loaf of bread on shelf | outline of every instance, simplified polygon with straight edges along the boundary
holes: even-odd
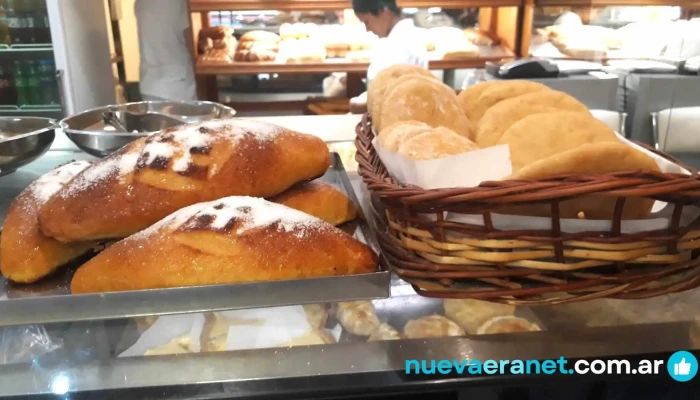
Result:
[[[266,42],[279,43],[281,40],[280,36],[274,33],[260,30],[256,30],[245,33],[240,39],[240,43],[251,42]]]
[[[332,186],[324,182],[316,181],[311,181],[298,184],[284,192],[270,199],[270,201],[287,206],[306,213],[321,219],[333,225],[339,225],[352,220],[356,218],[358,214],[357,208],[348,197]]]
[[[495,303],[470,299],[445,299],[443,304],[445,315],[460,326],[466,333],[475,334],[484,323],[492,318],[502,316],[509,316],[515,314],[515,307],[511,305]]]
[[[12,281],[24,283],[34,282],[50,274],[67,263],[91,250],[96,245],[90,242],[74,243],[68,244],[57,241],[42,234],[39,228],[38,215],[41,208],[50,198],[78,174],[91,164],[86,161],[76,161],[61,166],[39,178],[31,184],[17,196],[9,206],[2,228],[2,233],[0,237],[0,271],[4,277]]]
[[[189,205],[235,195],[270,197],[278,194],[299,182],[322,176],[330,165],[330,154],[326,145],[321,139],[263,122],[234,118],[179,126],[136,140],[118,151],[88,167],[50,199],[40,211],[40,225],[44,234],[62,241],[75,241],[125,237],[144,229],[172,213]]]
[[[277,51],[264,49],[251,48],[250,50],[242,50],[236,51],[234,56],[234,60],[238,62],[266,62],[275,61],[277,57]]]
[[[261,41],[263,42],[251,41],[242,41],[238,43],[236,51],[248,50],[261,51],[265,50],[277,52],[279,50],[281,42]]]
[[[370,248],[344,232],[321,220],[296,210],[260,198],[235,196],[189,206],[170,215],[147,229],[116,243],[79,268],[70,284],[72,293],[87,293],[267,281],[370,273],[376,270],[377,258]]]
[[[486,33],[474,28],[467,28],[463,30],[464,37],[475,45],[480,46],[488,46],[497,45],[499,41],[496,41],[486,34]]]

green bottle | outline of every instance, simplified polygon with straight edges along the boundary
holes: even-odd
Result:
[[[27,73],[28,99],[30,105],[42,105],[42,97],[40,79],[38,71],[36,65],[36,61],[27,61]]]
[[[21,106],[29,104],[29,97],[28,84],[26,74],[23,68],[22,61],[16,60],[14,62],[14,71],[15,86],[17,94],[17,105]]]

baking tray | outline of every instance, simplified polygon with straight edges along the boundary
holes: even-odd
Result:
[[[82,262],[74,263],[53,276],[35,284],[27,285],[14,284],[0,277],[0,326],[116,319],[160,315],[317,303],[388,298],[390,293],[390,272],[365,218],[359,218],[340,227],[357,239],[368,244],[379,256],[380,263],[377,271],[370,274],[237,284],[217,285],[76,295],[70,295],[69,286],[73,273]],[[346,172],[337,153],[332,153],[332,165],[322,179],[344,192],[360,209],[358,201]]]

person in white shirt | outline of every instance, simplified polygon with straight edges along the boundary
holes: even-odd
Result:
[[[197,99],[192,52],[192,38],[190,22],[188,11],[187,0],[135,0],[135,13],[137,22],[140,59],[140,91],[143,99],[148,101],[171,100],[191,101]]]
[[[397,7],[396,0],[353,0],[352,4],[355,15],[365,26],[368,31],[373,33],[380,38],[372,51],[367,77],[368,84],[374,79],[379,72],[393,65],[402,64],[416,65],[428,69],[428,63],[426,41],[422,31],[416,27],[411,19],[401,19],[401,10]],[[351,113],[361,113],[366,111],[367,92],[350,100]]]
[[[364,23],[367,30],[377,35],[380,40],[372,55],[367,77],[370,82],[381,70],[396,64],[409,64],[428,68],[427,51],[423,34],[420,29],[416,27],[411,19],[401,19],[401,12],[397,5],[395,0],[353,0],[352,4],[355,14],[360,21]]]

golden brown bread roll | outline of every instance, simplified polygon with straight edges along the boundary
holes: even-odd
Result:
[[[530,81],[520,80],[514,80],[510,81],[500,81],[484,90],[479,97],[475,104],[470,108],[464,110],[470,121],[474,123],[478,123],[486,111],[493,106],[504,100],[526,94],[544,90],[551,90],[550,88],[542,84]]]
[[[515,123],[529,115],[560,111],[570,111],[579,112],[591,116],[587,106],[571,96],[565,93],[553,90],[542,90],[502,101],[488,109],[484,114],[479,122],[476,134],[476,143],[483,147],[488,147],[497,144],[504,132]]]
[[[378,259],[370,248],[349,235],[317,218],[293,209],[258,198],[246,197],[228,197],[187,207],[171,215],[154,225],[113,245],[82,266],[75,274],[71,284],[71,292],[78,293],[120,291],[175,287],[294,279],[367,273],[375,271]]]
[[[505,179],[524,180],[533,180],[566,175],[592,175],[617,172],[660,171],[659,167],[651,157],[631,147],[615,141],[602,141],[602,142],[582,144],[567,151],[558,153],[524,167]],[[592,195],[564,201],[559,204],[559,213],[562,218],[578,218],[582,216],[587,219],[606,220],[612,219],[617,198],[608,196]],[[622,219],[642,219],[649,216],[655,200],[641,197],[627,197],[622,214]],[[511,206],[502,212],[510,214],[538,216],[551,216],[551,206],[547,204],[535,205]]]
[[[3,224],[2,234],[0,238],[0,270],[7,279],[17,282],[26,283],[34,282],[48,275],[63,265],[89,251],[96,244],[89,242],[65,244],[43,235],[39,229],[38,216],[39,210],[50,198],[79,173],[88,167],[90,163],[86,161],[76,161],[61,166],[39,178],[18,195],[10,205]]]
[[[380,113],[378,130],[397,122],[411,120],[423,122],[434,127],[443,126],[450,129],[458,134],[467,138],[472,138],[472,131],[470,121],[461,109],[455,92],[449,87],[439,81],[428,79],[410,79],[393,87],[384,98]]]
[[[370,111],[372,118],[373,127],[375,128],[376,132],[381,132],[394,123],[386,124],[382,123],[383,108],[387,104],[384,100],[389,92],[397,86],[412,80],[431,81],[438,81],[432,77],[415,74],[405,74],[407,75],[400,76],[391,81],[391,85],[387,87],[386,91],[382,91],[376,96],[377,98],[373,104],[373,107]],[[401,123],[406,121],[397,121]]]
[[[401,121],[384,128],[380,133],[377,140],[378,145],[392,151],[397,152],[401,143],[405,140],[433,129],[428,125],[418,121]]]
[[[373,117],[377,114],[374,105],[378,103],[382,102],[383,98],[387,91],[395,85],[395,80],[403,76],[410,75],[419,75],[434,79],[437,79],[429,70],[413,65],[400,64],[391,66],[379,72],[373,80],[369,82],[367,96],[367,104],[369,112]]]
[[[298,184],[284,192],[270,199],[270,201],[290,207],[321,219],[333,225],[339,225],[357,218],[357,208],[349,199],[349,198],[329,184],[318,181],[311,181]]]
[[[438,127],[405,140],[400,144],[398,152],[408,158],[415,160],[428,160],[441,158],[466,152],[479,149],[475,143],[468,139],[459,135],[448,129],[443,127]]]
[[[514,124],[503,134],[498,143],[509,145],[513,171],[515,172],[528,165],[547,158],[555,154],[580,147],[582,144],[601,142],[605,141],[619,144],[619,140],[615,134],[607,125],[588,114],[565,111],[531,115],[520,120]]]
[[[470,110],[474,108],[478,102],[479,98],[487,89],[492,87],[502,82],[498,81],[484,81],[470,86],[463,90],[458,94],[458,100],[462,109],[466,115],[470,116]]]
[[[189,205],[235,195],[270,197],[280,193],[298,182],[322,176],[330,165],[330,155],[327,147],[321,139],[266,123],[241,119],[227,119],[175,127],[135,141],[86,169],[48,201],[40,212],[40,223],[43,233],[63,241],[74,241],[125,237],[142,230],[170,214]]]

